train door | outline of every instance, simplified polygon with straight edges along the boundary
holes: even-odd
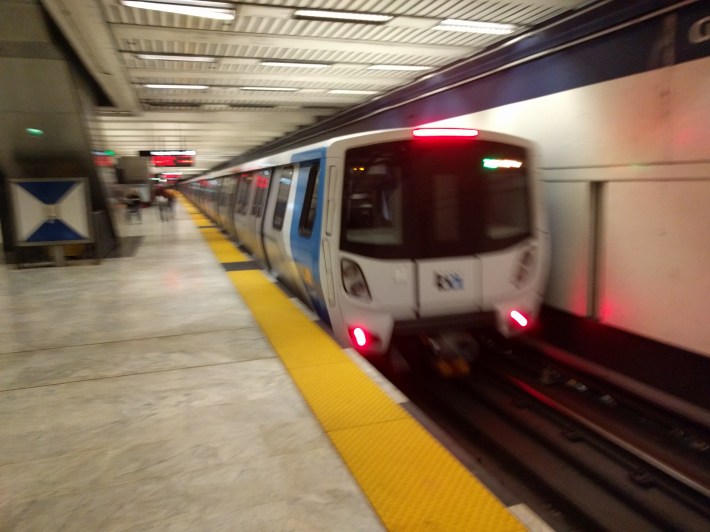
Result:
[[[216,221],[218,220],[217,209],[217,201],[219,193],[220,180],[213,178],[208,181],[208,186],[209,196],[208,203],[207,212],[209,216],[212,220]]]
[[[228,213],[231,196],[231,176],[225,176],[220,179],[219,193],[217,203],[217,219],[220,226],[224,229],[226,229],[228,224]]]
[[[329,324],[330,322],[321,286],[320,271],[320,238],[323,210],[322,206],[324,182],[321,160],[301,162],[298,173],[297,187],[294,205],[293,220],[291,227],[291,248],[294,261],[307,295],[307,299],[322,320]]]
[[[252,251],[253,255],[268,265],[262,238],[262,228],[265,208],[268,195],[269,187],[271,181],[272,169],[265,169],[256,173],[253,183],[254,192],[249,217],[249,232],[252,237]]]
[[[225,200],[223,215],[223,227],[232,237],[236,237],[233,219],[233,212],[235,205],[236,188],[238,181],[238,177],[234,174],[224,178],[227,192],[227,196]]]
[[[286,165],[275,169],[272,178],[271,191],[266,205],[263,223],[263,243],[267,261],[273,273],[293,291],[301,299],[306,301],[307,295],[300,279],[294,263],[291,258],[290,237],[289,229],[293,218],[293,204],[295,193],[294,179],[298,166]]]
[[[237,185],[235,203],[232,213],[232,219],[237,241],[242,244],[246,244],[248,239],[247,214],[249,205],[251,190],[251,185],[253,178],[252,173],[244,173],[239,176]]]
[[[212,217],[218,227],[221,225],[220,208],[221,201],[223,188],[223,179],[219,178],[213,179],[214,189],[214,197]]]
[[[484,207],[482,203],[482,188],[474,173],[469,149],[464,145],[431,143],[423,149],[412,150],[411,167],[414,182],[409,191],[411,204],[416,213],[417,226],[416,261],[418,304],[418,314],[423,317],[474,312],[480,311],[482,306],[482,265],[480,254],[483,250],[480,244],[481,220]]]

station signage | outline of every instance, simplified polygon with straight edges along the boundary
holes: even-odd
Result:
[[[115,166],[115,152],[108,150],[100,151],[102,150],[92,150],[92,155],[95,166],[100,167],[111,167]]]
[[[138,154],[143,157],[150,157],[151,161],[151,166],[156,167],[189,167],[194,166],[194,161],[196,154],[196,150],[142,150]]]

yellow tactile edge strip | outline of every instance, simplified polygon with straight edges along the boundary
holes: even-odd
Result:
[[[327,434],[331,439],[388,530],[401,531],[521,531],[526,528],[457,460],[401,407],[394,402],[351,361],[336,343],[311,321],[261,271],[247,270],[227,273]],[[204,228],[201,232],[221,262],[248,261],[218,229]],[[198,225],[210,222],[185,199],[180,199]]]

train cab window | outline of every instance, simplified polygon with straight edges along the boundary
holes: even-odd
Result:
[[[403,244],[403,222],[402,175],[403,169],[396,154],[382,153],[374,156],[360,150],[349,150],[346,162],[346,175],[344,197],[344,240],[354,245],[385,247],[390,246],[399,246]]]
[[[279,182],[277,196],[272,225],[274,229],[281,230],[283,226],[286,211],[287,207],[287,203],[291,187],[293,173],[294,169],[293,166],[282,167]]]
[[[376,144],[349,149],[346,154],[341,239],[341,249],[376,258],[410,258],[421,259],[471,255],[506,248],[530,234],[530,216],[527,166],[525,149],[511,144],[479,140],[474,141],[430,139],[423,141],[404,141]],[[509,166],[510,162],[521,162],[519,167]]]
[[[510,174],[503,173],[486,175],[487,201],[485,211],[485,226],[486,236],[492,240],[503,240],[530,234],[529,196],[526,176],[517,172]]]
[[[458,198],[463,193],[460,189],[458,176],[454,174],[443,173],[432,175],[432,202],[433,206],[430,218],[432,226],[433,239],[438,243],[455,242],[461,238],[461,209],[457,208]]]

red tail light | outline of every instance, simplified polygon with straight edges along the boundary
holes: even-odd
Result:
[[[354,340],[357,345],[361,347],[365,347],[367,343],[367,336],[364,330],[359,327],[357,327],[352,330],[352,335]]]
[[[367,351],[372,344],[378,342],[379,338],[371,333],[363,327],[359,326],[349,327],[348,330],[353,347],[360,352]]]
[[[413,137],[466,137],[470,138],[475,137],[479,134],[479,131],[475,129],[465,128],[417,128],[412,131]]]
[[[512,310],[510,313],[510,316],[513,321],[522,328],[526,327],[528,325],[529,321],[523,314],[516,310]]]

